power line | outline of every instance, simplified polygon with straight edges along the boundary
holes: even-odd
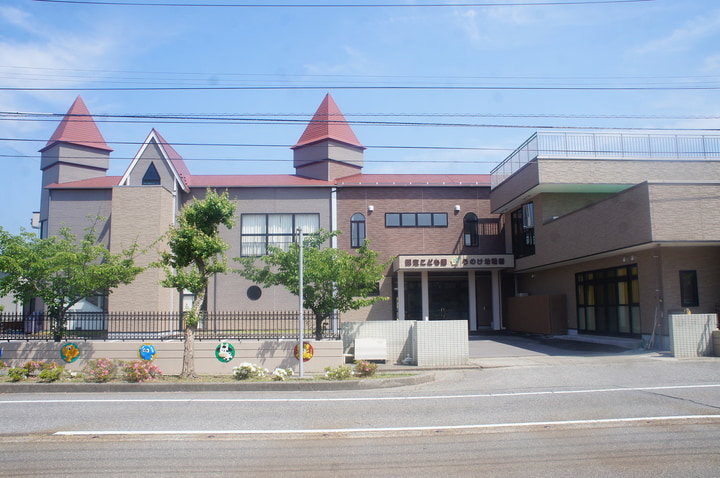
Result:
[[[424,85],[376,85],[350,86],[346,85],[320,86],[303,85],[269,86],[192,86],[152,87],[139,86],[133,87],[0,87],[0,91],[26,91],[33,92],[44,91],[48,92],[57,91],[176,91],[243,91],[264,90],[268,91],[279,90],[412,90],[416,91],[423,90],[434,91],[438,90],[449,91],[496,91],[500,90],[547,91],[660,91],[683,90],[720,90],[720,85],[654,86],[523,86],[489,85],[434,86]]]
[[[197,3],[168,3],[146,2],[98,1],[70,0],[33,0],[38,2],[47,3],[84,5],[111,6],[177,7],[208,8],[307,8],[311,9],[324,8],[456,8],[505,7],[530,6],[559,6],[605,4],[618,4],[652,2],[656,0],[593,0],[525,2],[513,3],[461,3],[455,4],[451,3],[413,4],[386,4],[364,3],[345,4],[329,3],[325,4],[317,3],[292,4],[276,3],[255,4],[229,3],[203,4]]]
[[[399,113],[344,113],[343,118],[368,117],[455,118],[538,118],[561,119],[649,119],[672,120],[697,120],[720,119],[720,115],[651,115],[629,114],[578,114],[516,113]],[[93,119],[107,123],[112,123],[114,119],[152,120],[154,122],[160,122],[164,120],[180,120],[198,124],[213,121],[240,121],[249,118],[269,118],[270,120],[295,117],[302,118],[301,122],[307,122],[307,118],[313,118],[314,113],[172,113],[166,114],[132,113],[130,114],[95,114],[91,115]],[[29,121],[54,121],[67,115],[64,113],[41,113],[0,111],[0,120]],[[332,122],[332,115],[328,115],[328,122]]]

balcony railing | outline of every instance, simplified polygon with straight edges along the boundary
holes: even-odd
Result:
[[[64,340],[159,340],[184,339],[185,335],[181,314],[177,313],[148,312],[105,313],[82,312],[68,314]],[[247,339],[288,339],[298,337],[298,313],[294,311],[282,312],[230,312],[206,313],[199,323],[195,338],[201,340]],[[49,317],[36,313],[29,315],[0,313],[0,340],[51,340],[55,338]],[[321,336],[327,339],[339,339],[340,322],[337,316],[322,325]],[[303,337],[312,338],[316,336],[314,315],[309,311],[305,313]]]
[[[499,165],[491,171],[491,188],[495,188],[529,162],[536,158],[591,159],[678,160],[720,160],[720,135],[675,134],[626,132],[537,132],[511,154]]]

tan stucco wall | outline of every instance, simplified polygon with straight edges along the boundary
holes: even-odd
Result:
[[[155,244],[174,222],[174,199],[172,193],[160,186],[118,186],[113,189],[112,214],[111,222],[112,232],[111,252],[116,254],[130,246],[137,240],[138,249],[148,251],[137,256],[136,264],[145,267],[158,259],[158,251],[161,245]],[[108,303],[110,312],[171,311],[177,311],[179,306],[179,298],[174,290],[162,287],[158,284],[164,277],[163,270],[156,268],[148,268],[143,272],[129,285],[120,287],[111,294]]]
[[[298,361],[294,358],[293,350],[297,341],[255,340],[244,340],[240,341],[229,341],[235,349],[236,355],[230,362],[220,362],[214,354],[219,342],[213,341],[195,342],[195,369],[198,374],[209,375],[231,375],[233,368],[244,362],[250,362],[266,368],[271,372],[277,367],[298,369]],[[3,360],[11,366],[20,366],[30,360],[60,363],[71,371],[80,371],[90,359],[106,358],[128,361],[139,360],[138,351],[143,342],[135,341],[120,342],[102,341],[74,342],[80,350],[80,356],[74,363],[66,364],[61,359],[60,350],[67,343],[43,342],[10,342],[2,344]],[[303,364],[306,373],[322,373],[327,366],[337,366],[344,363],[342,341],[319,341],[307,340],[314,348],[314,357]],[[153,361],[165,375],[178,375],[182,368],[183,343],[179,341],[168,341],[164,342],[152,342],[158,353]]]

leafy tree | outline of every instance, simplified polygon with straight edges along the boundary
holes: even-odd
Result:
[[[384,272],[392,259],[385,263],[377,263],[378,253],[371,250],[367,241],[353,254],[336,248],[322,247],[329,239],[338,235],[339,231],[330,232],[322,230],[307,236],[303,242],[303,290],[304,308],[312,311],[315,318],[315,335],[318,340],[322,338],[323,323],[333,315],[335,311],[345,312],[373,304],[386,298],[369,295],[377,290],[377,283],[382,279]],[[293,294],[299,296],[299,245],[293,242],[287,251],[268,245],[268,254],[258,258],[266,265],[256,266],[256,257],[234,258],[244,268],[236,271],[245,278],[264,286],[282,285]]]
[[[194,360],[194,343],[195,335],[201,316],[201,307],[204,300],[209,279],[214,273],[223,273],[227,271],[227,259],[224,252],[230,247],[219,235],[219,226],[224,225],[230,230],[234,225],[235,204],[229,199],[227,191],[221,195],[208,188],[205,199],[192,201],[182,209],[177,221],[177,225],[171,226],[165,236],[170,252],[162,252],[160,261],[154,265],[165,269],[165,279],[160,283],[165,287],[177,289],[181,294],[185,289],[195,295],[191,310],[184,312],[185,329],[186,329],[181,377],[195,377]]]
[[[134,265],[136,244],[118,254],[111,254],[105,245],[98,243],[94,225],[86,229],[85,234],[80,242],[68,227],[61,228],[57,236],[41,239],[34,233],[23,231],[18,235],[13,235],[0,228],[0,270],[6,274],[0,280],[0,295],[13,295],[17,302],[26,303],[36,298],[42,299],[46,307],[55,341],[60,341],[66,333],[68,309],[84,298],[111,292],[117,286],[130,283],[144,269]]]

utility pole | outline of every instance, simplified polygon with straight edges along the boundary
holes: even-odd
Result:
[[[303,255],[303,232],[301,226],[297,230],[298,234],[299,248],[299,312],[298,320],[299,324],[299,331],[298,335],[299,339],[298,346],[299,374],[300,378],[304,376],[304,316],[303,277],[304,260]]]

